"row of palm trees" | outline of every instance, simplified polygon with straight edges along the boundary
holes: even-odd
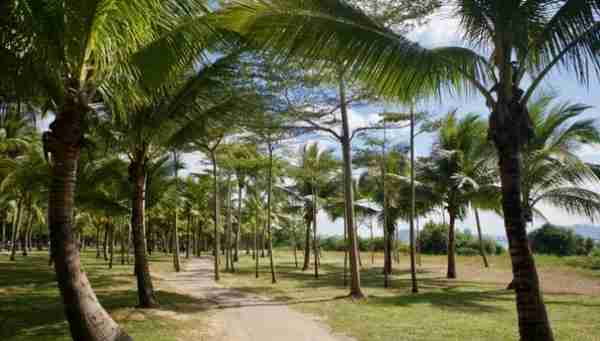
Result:
[[[74,203],[77,180],[87,127],[101,123],[105,111],[133,135],[122,153],[130,156],[131,181],[138,186],[131,199],[138,204],[132,218],[138,283],[146,282],[143,248],[143,205],[143,171],[151,157],[152,138],[168,136],[165,146],[182,150],[201,147],[210,153],[231,126],[218,119],[247,113],[249,96],[225,71],[218,76],[226,87],[201,74],[213,70],[215,52],[228,58],[230,49],[268,50],[269,55],[299,59],[306,65],[334,68],[345,78],[356,78],[380,95],[396,101],[413,101],[415,97],[438,96],[446,91],[461,93],[475,91],[484,97],[491,112],[488,136],[498,151],[502,206],[513,267],[521,338],[525,340],[553,340],[532,254],[527,245],[526,222],[536,203],[545,200],[559,204],[569,196],[581,205],[566,204],[572,210],[595,211],[576,193],[561,186],[579,178],[571,174],[561,180],[539,155],[548,183],[561,189],[538,198],[534,186],[524,181],[525,169],[536,162],[525,164],[521,152],[536,145],[535,120],[530,116],[531,99],[549,72],[560,67],[573,72],[585,83],[600,67],[597,52],[599,27],[596,20],[600,6],[595,0],[554,2],[519,0],[447,1],[459,19],[465,42],[479,47],[475,50],[458,47],[426,49],[400,35],[341,0],[316,0],[238,1],[211,12],[209,4],[199,0],[179,1],[138,0],[117,2],[91,1],[10,1],[2,7],[8,15],[2,22],[2,59],[10,66],[2,81],[18,85],[26,78],[36,93],[18,88],[18,98],[41,104],[56,116],[42,140],[44,154],[49,154],[50,177],[48,215],[54,264],[73,339],[98,340],[124,340],[129,338],[99,304],[81,267],[74,231]],[[357,298],[364,296],[360,287],[354,217],[351,142],[347,109],[341,108],[345,215],[350,248],[351,294]],[[461,181],[444,188],[442,196],[451,219],[460,218],[465,201],[461,193],[475,182],[466,173]],[[451,173],[461,166],[465,170],[477,166],[441,148],[431,156],[439,169]],[[218,195],[214,195],[215,229],[219,227]],[[257,135],[274,140],[269,128]],[[441,142],[460,143],[460,139],[449,136]],[[150,121],[148,132],[135,121]],[[164,119],[168,123],[158,128],[151,123]],[[214,194],[218,194],[218,181],[214,181]],[[590,192],[583,199],[593,199]]]

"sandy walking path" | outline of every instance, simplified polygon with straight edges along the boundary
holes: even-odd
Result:
[[[347,337],[332,334],[327,327],[305,315],[292,310],[286,304],[220,286],[213,279],[213,269],[212,258],[194,258],[187,263],[183,271],[179,273],[174,273],[163,279],[179,293],[210,302],[214,312],[210,326],[218,330],[212,330],[210,334],[214,336],[213,340],[226,341],[350,341]]]

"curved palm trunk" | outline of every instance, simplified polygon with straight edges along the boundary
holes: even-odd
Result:
[[[134,260],[134,270],[137,282],[138,302],[140,308],[152,308],[158,306],[158,302],[155,295],[146,252],[145,223],[145,194],[146,176],[144,166],[141,162],[133,162],[130,167],[131,172],[130,176],[134,186],[132,197],[131,232],[133,236]]]
[[[365,297],[361,289],[360,272],[358,261],[358,244],[354,219],[354,198],[352,182],[352,161],[351,146],[349,122],[347,110],[343,77],[340,77],[340,96],[343,132],[342,136],[344,180],[344,192],[345,206],[350,252],[350,270],[351,274],[350,291],[350,295],[354,298],[359,299]]]
[[[474,212],[474,213],[476,220],[477,230],[478,234],[479,250],[482,257],[484,263],[484,267],[488,269],[489,265],[485,252],[483,242],[481,226],[479,214],[478,210],[475,207]]]
[[[73,340],[98,341],[127,341],[132,340],[109,315],[100,304],[81,265],[79,252],[73,231],[73,213],[77,166],[80,154],[82,134],[81,129],[81,115],[88,109],[74,103],[67,99],[67,107],[57,114],[57,118],[50,126],[51,132],[44,133],[44,143],[46,148],[51,154],[52,158],[49,196],[48,213],[51,242],[51,258],[54,264],[58,283]]]
[[[276,277],[273,251],[272,244],[272,228],[271,224],[272,194],[272,186],[273,156],[273,147],[270,141],[268,145],[269,155],[268,183],[267,186],[267,227],[268,243],[270,263],[270,267],[272,279],[272,283],[277,283]]]
[[[456,277],[455,249],[455,224],[456,216],[454,212],[449,208],[449,221],[447,251],[447,256],[448,260],[447,265],[447,278],[451,279],[455,279]]]

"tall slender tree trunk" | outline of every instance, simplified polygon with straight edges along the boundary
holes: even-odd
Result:
[[[81,127],[83,114],[89,110],[85,105],[77,103],[67,96],[65,107],[58,112],[55,120],[50,126],[51,131],[44,134],[44,145],[51,155],[51,169],[48,212],[51,243],[51,260],[53,260],[59,287],[71,333],[73,339],[79,341],[127,341],[132,340],[114,321],[100,304],[80,263],[80,255],[73,232],[73,213],[77,166],[80,154],[82,135]]]
[[[272,228],[271,224],[272,196],[272,189],[273,155],[273,146],[270,140],[268,144],[269,158],[268,180],[267,189],[267,225],[268,243],[270,263],[270,267],[272,280],[272,283],[277,283],[276,276],[272,243]]]
[[[121,261],[121,265],[125,265],[125,250],[126,252],[125,245],[125,225],[123,224],[119,224],[121,225],[120,230],[119,236],[120,244],[120,251]]]
[[[305,237],[304,255],[304,259],[302,271],[307,271],[310,265],[310,250],[311,232],[312,218],[307,218],[309,219],[305,219],[306,224]]]
[[[178,153],[175,151],[173,151],[175,164],[174,166],[175,174],[176,191],[175,200],[174,220],[173,229],[173,252],[173,260],[174,268],[176,272],[181,272],[180,259],[180,249],[178,227],[178,220],[179,198],[179,192],[178,163]]]
[[[417,263],[420,267],[422,265],[421,254],[420,237],[420,233],[419,228],[420,230],[419,224],[419,220],[418,216],[415,217],[416,223],[416,242],[415,249],[417,256]]]
[[[100,239],[100,227],[99,223],[96,227],[96,258],[100,258],[100,244],[101,246]]]
[[[2,238],[0,246],[0,250],[4,249],[6,246],[7,241],[6,238],[6,216],[5,214],[2,218],[1,224],[2,232]]]
[[[237,217],[238,221],[235,236],[235,244],[234,261],[237,262],[239,261],[239,253],[241,233],[242,221],[242,210],[243,188],[244,186],[242,181],[238,179],[238,212]]]
[[[343,277],[343,281],[344,287],[348,287],[348,266],[349,246],[347,234],[348,234],[347,222],[347,218],[344,218],[344,235],[343,233],[344,241],[344,264]]]
[[[375,249],[374,238],[373,223],[371,219],[369,227],[370,231],[370,235],[371,253],[371,265],[374,265],[375,261]]]
[[[390,280],[389,278],[392,273],[392,256],[393,242],[392,238],[393,232],[393,227],[389,226],[391,223],[388,218],[386,221],[388,225],[384,227],[385,229],[385,233],[384,240],[385,244],[384,253],[384,287],[389,289],[390,285]]]
[[[153,308],[158,306],[158,302],[155,295],[147,255],[146,253],[147,249],[145,233],[145,206],[146,184],[146,173],[145,166],[142,160],[144,159],[143,151],[139,151],[135,161],[131,163],[129,170],[131,182],[133,182],[132,203],[131,222],[128,227],[128,251],[127,258],[129,258],[129,235],[132,234],[133,238],[134,260],[134,271],[137,283],[138,305],[141,308]]]
[[[113,223],[109,220],[106,227],[109,232],[109,242],[110,240],[109,249],[109,262],[108,266],[111,270],[113,266],[114,250],[114,227]]]
[[[186,253],[185,258],[188,259],[190,258],[190,249],[192,244],[192,240],[191,227],[192,223],[191,222],[191,214],[190,212],[190,216],[187,217],[187,223],[186,242]]]
[[[319,256],[317,238],[317,217],[318,205],[317,200],[318,197],[316,191],[316,184],[311,187],[313,187],[313,211],[312,209],[313,217],[313,242],[314,264],[314,272],[315,278],[319,278],[319,267],[318,258]]]
[[[28,203],[28,208],[27,212],[26,219],[23,230],[21,233],[21,246],[22,256],[28,256],[28,238],[30,221],[32,217],[33,213],[32,210],[31,203]],[[30,198],[29,201],[30,202]]]
[[[480,220],[479,213],[477,208],[474,208],[474,213],[476,220],[477,230],[478,234],[479,250],[482,257],[484,263],[484,267],[488,269],[489,265],[485,252],[483,242],[482,232]]]
[[[127,225],[127,243],[126,262],[128,264],[130,264],[130,257],[132,244],[132,237],[133,231],[132,224],[130,223],[128,224]]]
[[[19,198],[17,202],[17,206],[16,211],[14,215],[12,233],[12,240],[10,260],[15,262],[15,258],[17,249],[18,239],[20,231],[21,219],[23,207],[23,198]]]
[[[210,151],[212,161],[213,173],[213,193],[214,201],[213,203],[214,209],[213,213],[214,217],[214,269],[214,277],[215,281],[220,281],[219,264],[219,237],[220,215],[220,207],[218,179],[217,160],[215,150]]]
[[[414,222],[416,210],[416,202],[415,179],[415,150],[414,146],[415,138],[415,119],[414,108],[411,108],[411,117],[410,140],[410,148],[411,168],[410,173],[411,179],[411,202],[410,225],[410,230],[409,234],[410,242],[409,244],[410,248],[410,258],[412,293],[418,293],[418,285],[416,275],[415,252],[415,231]]]
[[[254,226],[254,251],[253,255],[255,262],[255,278],[259,278],[259,265],[258,244],[258,227],[260,219],[259,218],[259,211],[257,208],[256,213],[256,220]]]
[[[346,217],[347,221],[347,226],[350,250],[350,269],[351,275],[350,290],[350,294],[353,298],[358,299],[365,297],[361,288],[360,271],[358,261],[358,244],[354,219],[354,198],[352,182],[352,162],[351,145],[349,121],[346,105],[346,100],[343,76],[340,76],[340,98],[343,130],[342,139],[344,179],[344,193]]]
[[[103,246],[103,256],[105,261],[108,261],[108,242],[109,232],[105,225],[104,233]]]
[[[229,175],[227,178],[226,196],[226,200],[227,208],[226,206],[225,243],[224,248],[225,254],[226,266],[225,271],[232,271],[232,265],[233,261],[231,251],[232,232],[231,199],[231,178]]]
[[[456,273],[455,252],[455,225],[456,215],[453,210],[449,207],[449,224],[448,231],[447,254],[447,259],[448,257],[447,266],[447,278],[451,279],[455,279],[457,277]]]
[[[298,245],[297,241],[296,228],[296,224],[292,225],[292,235],[293,241],[292,239],[293,247],[293,252],[294,256],[295,268],[297,268],[299,267],[297,254]]]

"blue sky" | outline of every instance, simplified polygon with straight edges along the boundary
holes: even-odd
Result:
[[[574,77],[568,74],[556,72],[548,77],[542,88],[542,91],[552,91],[558,94],[560,101],[578,102],[593,106],[584,116],[597,118],[600,107],[600,98],[599,83],[595,81],[591,82],[589,88],[579,84]],[[411,39],[417,41],[424,46],[429,47],[456,45],[460,45],[461,35],[457,21],[450,18],[445,14],[436,14],[428,24],[418,28],[409,35]],[[477,113],[487,118],[488,111],[483,100],[480,96],[473,96],[469,98],[447,97],[440,101],[431,101],[417,108],[435,114],[440,115],[457,108],[460,113]],[[559,210],[542,206],[542,211],[551,222],[564,225],[591,223],[587,218],[569,215]],[[505,235],[503,220],[493,213],[484,212],[481,215],[483,232],[490,235],[501,236]],[[319,228],[323,234],[341,234],[343,230],[343,221],[332,222],[323,214],[319,214]],[[433,139],[431,135],[424,135],[417,138],[416,143],[416,150],[418,155],[425,155],[430,152]],[[600,146],[591,146],[578,151],[585,160],[592,162],[600,162]],[[352,112],[355,125],[376,119],[370,115],[373,111],[368,109]],[[459,228],[469,228],[474,229],[474,217],[467,217],[464,221],[456,223]],[[402,141],[407,137],[408,131],[398,131],[394,133],[396,141]],[[361,234],[367,235],[367,226],[359,228]],[[400,229],[406,229],[407,225],[401,222]],[[441,217],[430,217],[435,220],[441,220]],[[322,141],[330,146],[331,142]],[[539,221],[535,225],[543,223]]]
[[[595,107],[586,113],[586,117],[598,117],[597,112],[600,108],[600,94],[598,90],[600,84],[595,81],[591,83],[589,90],[578,84],[574,77],[567,74],[556,73],[549,76],[543,86],[543,90],[551,90],[559,95],[559,101],[579,102]],[[438,13],[432,17],[428,24],[418,28],[408,36],[426,47],[460,45],[461,37],[457,21],[444,13]],[[418,110],[425,110],[435,115],[441,115],[451,110],[458,109],[459,113],[477,113],[487,118],[488,112],[481,97],[475,95],[469,98],[447,97],[441,100],[432,101],[419,105]],[[501,236],[505,234],[502,219],[492,213],[482,212],[481,216],[484,233],[490,235]],[[584,217],[570,216],[560,211],[546,207],[542,207],[543,212],[553,223],[567,225],[591,222]],[[358,127],[377,121],[376,111],[372,107],[350,110],[351,116],[351,126]],[[318,137],[308,137],[294,143],[287,143],[286,148],[279,153],[288,157],[307,141],[319,141],[320,145],[334,148],[337,147],[337,142],[322,135]],[[343,233],[343,222],[339,220],[332,223],[322,211],[318,217],[320,233],[330,235]],[[416,150],[418,155],[425,155],[430,152],[433,139],[432,135],[422,135],[416,139]],[[600,147],[591,145],[578,153],[588,161],[600,162]],[[185,157],[190,171],[200,171],[203,167],[202,157],[198,154]],[[391,139],[395,142],[406,142],[408,130],[393,132]],[[474,228],[474,219],[469,216],[463,221],[456,223],[459,228]],[[358,228],[361,234],[367,235],[367,222]],[[407,229],[406,224],[400,224],[400,229]],[[442,220],[439,216],[429,219]]]

